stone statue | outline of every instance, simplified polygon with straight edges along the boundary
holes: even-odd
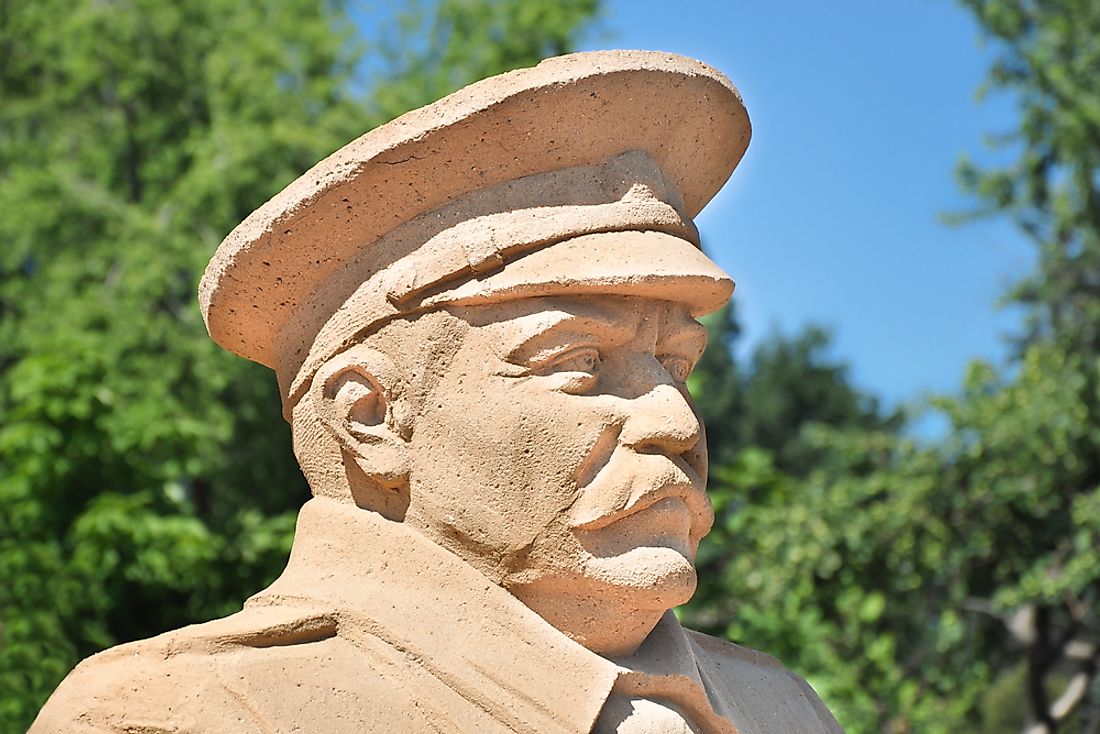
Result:
[[[108,650],[80,663],[53,695],[32,727],[33,733],[436,732],[809,734],[842,731],[810,686],[768,656],[683,629],[669,609],[690,599],[697,583],[692,559],[712,523],[703,429],[684,385],[706,342],[696,318],[725,304],[734,284],[701,250],[693,218],[727,180],[747,147],[751,127],[738,93],[723,74],[690,59],[656,52],[598,52],[564,56],[477,83],[362,136],[324,160],[247,218],[221,243],[200,284],[200,303],[210,334],[221,346],[276,370],[299,461],[315,496],[302,508],[286,572],[234,615]]]

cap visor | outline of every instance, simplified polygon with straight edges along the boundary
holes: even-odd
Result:
[[[506,300],[566,293],[624,295],[685,303],[695,317],[710,313],[723,306],[733,292],[734,284],[730,277],[693,244],[681,238],[655,231],[627,231],[585,235],[550,245],[513,261],[494,273],[472,280],[426,299],[425,305],[445,304],[476,305]]]

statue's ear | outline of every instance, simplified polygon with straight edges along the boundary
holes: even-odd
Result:
[[[334,356],[317,372],[309,395],[323,424],[340,444],[346,461],[351,459],[365,476],[382,487],[397,488],[407,483],[409,468],[407,433],[400,426],[395,411],[395,398],[400,394],[402,385],[400,375],[392,360],[375,350],[360,345]]]

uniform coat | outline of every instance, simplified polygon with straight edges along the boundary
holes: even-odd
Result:
[[[330,499],[314,498],[303,507],[288,568],[272,586],[248,600],[239,614],[109,649],[82,662],[51,697],[30,730],[31,734],[120,734],[441,732],[584,734],[591,732],[611,692],[668,702],[703,732],[754,734],[830,734],[842,731],[811,688],[768,656],[681,628],[670,611],[632,658],[612,662],[573,642],[463,561],[401,524]],[[347,568],[348,548],[355,549],[351,568]],[[334,557],[345,565],[333,569]]]

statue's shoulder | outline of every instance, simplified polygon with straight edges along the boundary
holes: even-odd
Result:
[[[203,730],[196,716],[201,711],[231,714],[242,705],[234,699],[225,675],[244,649],[294,644],[324,639],[335,634],[335,622],[314,611],[290,608],[247,609],[227,617],[170,631],[154,637],[119,645],[85,659],[72,670],[43,707],[30,730],[31,734],[140,731],[146,734]],[[243,721],[237,731],[252,731]]]
[[[741,665],[759,666],[769,669],[785,669],[779,660],[771,655],[693,630],[684,628],[696,652],[703,652],[706,658],[711,659],[719,666],[724,661]]]
[[[814,727],[802,722],[791,731],[816,731],[822,734],[843,734],[843,730],[816,692],[800,675],[789,670],[771,655],[691,630],[686,630],[702,674],[707,681],[734,710],[734,719],[754,719],[758,716],[775,717],[801,722],[810,719],[814,720]],[[756,726],[743,726],[744,731],[756,731]]]

